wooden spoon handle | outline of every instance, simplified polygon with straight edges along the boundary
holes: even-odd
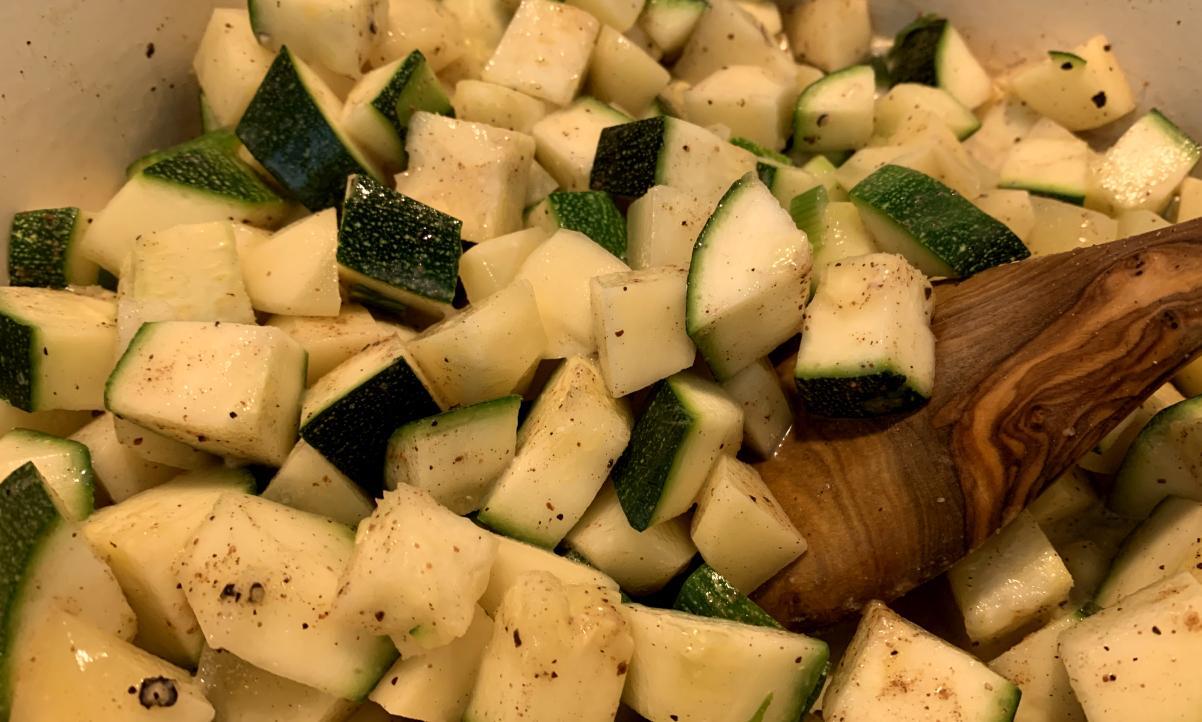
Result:
[[[936,415],[936,427],[954,418],[950,453],[965,501],[965,526],[970,546],[976,546],[1030,503],[1046,482],[1067,470],[1122,418],[1202,348],[1202,245],[1182,243],[1156,246],[1132,253],[1103,271],[1086,288],[1074,305],[984,379],[975,395],[959,412]]]
[[[1192,223],[1100,247],[1008,265],[937,289],[934,326],[938,344],[935,396],[927,407],[903,419],[831,420],[799,418],[799,424],[776,458],[759,466],[763,476],[810,544],[807,553],[757,592],[757,601],[793,628],[813,628],[835,623],[873,598],[891,600],[945,570],[1021,510],[1051,480],[1060,475],[1202,347],[1202,223]],[[786,360],[781,376],[792,371]]]

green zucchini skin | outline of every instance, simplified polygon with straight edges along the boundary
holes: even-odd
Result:
[[[614,466],[612,477],[619,500],[631,526],[641,532],[649,527],[659,501],[671,479],[677,453],[686,440],[695,421],[667,380],[660,382],[654,390],[650,404],[635,426],[628,446]]]
[[[855,186],[849,193],[856,206],[882,215],[963,278],[995,266],[1027,258],[1031,253],[1020,239],[1005,225],[981,211],[967,199],[938,181],[920,172],[897,165],[886,165]]]
[[[929,400],[910,386],[906,375],[886,370],[871,375],[851,377],[828,376],[813,378],[796,378],[796,385],[807,411],[818,416],[837,418],[867,418],[910,411],[921,407]]]
[[[372,107],[390,122],[403,143],[410,118],[415,111],[425,111],[455,117],[454,109],[421,51],[415,49],[406,58],[383,89],[372,102]]]
[[[0,337],[3,341],[4,348],[0,350],[0,397],[16,408],[33,412],[34,380],[37,376],[36,370],[39,365],[39,356],[34,352],[36,345],[33,341],[35,328],[7,315],[0,314]]]
[[[367,175],[353,175],[347,184],[338,238],[337,261],[343,266],[383,283],[441,303],[452,303],[456,292],[462,246],[459,220],[385,187]]]
[[[368,171],[350,151],[305,87],[289,50],[286,46],[280,51],[238,125],[235,133],[250,152],[286,190],[312,212],[339,205],[343,196],[347,177],[355,174],[368,175]]]
[[[12,221],[9,239],[9,273],[11,285],[53,288],[64,288],[72,282],[68,277],[69,253],[82,232],[83,218],[78,208],[58,208],[28,211],[15,214]]]
[[[153,151],[141,157],[129,165],[126,170],[126,176],[132,178],[145,169],[159,162],[189,151],[201,149],[231,156],[235,154],[240,143],[237,137],[232,131],[224,129],[219,129],[210,131],[172,147]]]
[[[609,194],[601,191],[584,191],[580,192],[556,191],[547,196],[549,208],[561,228],[578,231],[589,237],[599,245],[620,259],[625,260],[627,248],[627,230],[625,220]]]
[[[890,63],[890,79],[892,84],[913,83],[934,86],[939,84],[937,61],[938,50],[948,23],[947,19],[931,14],[921,16],[896,34],[894,45],[888,56]]]
[[[9,719],[16,662],[10,648],[21,624],[19,601],[23,588],[23,580],[30,567],[36,564],[43,540],[62,520],[46,489],[43,479],[32,462],[28,462],[10,474],[0,485],[0,547],[5,551],[0,556],[0,718]]]
[[[748,597],[737,590],[713,568],[706,564],[702,564],[686,578],[676,597],[673,609],[700,616],[720,618],[752,625],[780,629],[784,627]]]
[[[663,115],[610,127],[602,130],[590,179],[590,188],[629,198],[641,197],[655,184],[661,150],[664,146],[667,121]]]
[[[393,431],[409,422],[440,413],[440,409],[406,358],[402,357],[354,388],[309,419],[300,429],[301,438],[315,448],[342,472],[372,494],[377,495],[383,491],[385,459],[388,443]]]

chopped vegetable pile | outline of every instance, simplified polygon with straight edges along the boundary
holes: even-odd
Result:
[[[1202,149],[1158,109],[1140,113],[1116,48],[1102,35],[992,76],[950,19],[924,14],[886,43],[874,37],[867,0],[806,0],[786,10],[764,0],[250,0],[247,8],[214,10],[195,57],[204,134],[137,160],[104,209],[28,209],[11,222],[8,286],[0,287],[0,718],[23,722],[347,722],[401,718],[433,722],[774,722],[1192,720],[1202,703],[1194,677],[1202,643],[1202,364],[1159,390],[1019,517],[945,575],[960,617],[927,631],[877,600],[864,609],[854,636],[788,630],[756,603],[756,590],[806,553],[806,520],[782,507],[757,470],[798,423],[904,414],[924,406],[937,386],[933,280],[965,278],[1003,264],[1107,242],[1202,216],[1202,181],[1189,177]],[[1099,149],[1077,133],[1115,125],[1118,141]]]

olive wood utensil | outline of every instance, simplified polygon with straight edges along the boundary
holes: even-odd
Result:
[[[998,267],[961,281],[936,285],[933,328],[938,343],[934,396],[925,407],[905,417],[844,420],[798,416],[795,428],[774,458],[758,465],[761,475],[809,543],[807,552],[758,591],[755,600],[792,629],[823,628],[853,613],[870,599],[892,600],[942,572],[1022,510],[1046,484],[1061,474],[1202,348],[1202,220],[1111,243]],[[793,358],[778,367],[791,384]]]

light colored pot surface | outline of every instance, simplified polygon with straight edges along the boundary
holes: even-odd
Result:
[[[126,165],[144,152],[197,133],[199,111],[190,62],[210,9],[215,3],[204,0],[6,0],[0,4],[0,228],[7,229],[12,212],[26,208],[70,205],[99,210],[119,183]],[[871,0],[880,32],[890,33],[912,18],[918,9],[947,14],[962,28],[979,54],[998,69],[1049,48],[1073,46],[1099,31],[1109,35],[1145,106],[1163,107],[1195,137],[1202,137],[1202,85],[1195,81],[1198,31],[1202,31],[1202,4],[1179,0]]]

